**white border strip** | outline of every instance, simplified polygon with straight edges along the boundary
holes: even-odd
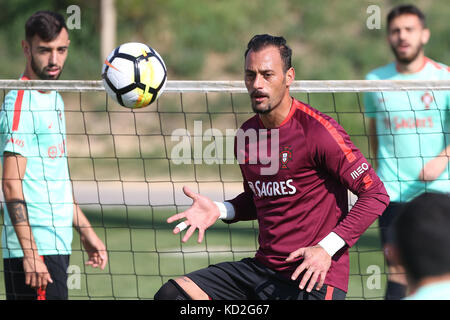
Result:
[[[291,85],[290,92],[357,92],[380,91],[411,91],[418,90],[422,91],[431,90],[450,90],[450,80],[328,80],[324,81],[316,80],[297,80]],[[0,90],[54,90],[66,92],[104,91],[104,89],[102,81],[92,80],[88,81],[84,80],[0,80]],[[170,93],[195,92],[216,92],[239,93],[247,93],[245,86],[243,81],[177,81],[173,80],[166,83],[165,92]]]

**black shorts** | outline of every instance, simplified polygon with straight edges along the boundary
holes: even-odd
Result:
[[[48,283],[46,290],[43,293],[40,289],[38,293],[38,291],[25,284],[25,276],[23,268],[23,258],[12,258],[4,259],[4,273],[6,297],[7,300],[68,300],[68,293],[67,280],[68,278],[67,269],[69,265],[69,255],[48,255],[43,257],[45,263],[52,279],[54,283]]]
[[[383,247],[387,244],[392,244],[394,241],[393,223],[399,214],[403,207],[404,203],[395,202],[391,202],[387,207],[383,213],[379,218],[379,222],[380,234],[381,244]]]
[[[253,258],[246,258],[240,261],[220,263],[185,275],[193,281],[213,300],[323,300],[327,299],[332,300],[345,300],[346,293],[340,289],[325,285],[318,292],[315,288],[309,293],[304,290],[299,289],[300,280],[293,281],[282,276],[271,269],[266,267],[259,263]]]

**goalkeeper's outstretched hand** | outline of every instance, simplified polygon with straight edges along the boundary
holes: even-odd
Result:
[[[193,200],[191,207],[185,211],[174,215],[168,218],[166,222],[171,223],[182,219],[186,219],[178,224],[173,230],[173,234],[178,234],[186,228],[189,227],[186,233],[182,239],[182,242],[186,242],[192,236],[196,229],[199,229],[198,239],[198,243],[202,243],[206,229],[208,228],[216,222],[220,215],[219,209],[215,203],[211,199],[191,191],[188,187],[184,186],[182,191]]]

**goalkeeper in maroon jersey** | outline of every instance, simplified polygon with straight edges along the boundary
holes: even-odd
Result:
[[[271,300],[280,299],[317,300],[326,299],[344,299],[348,288],[349,268],[349,257],[348,248],[354,245],[361,235],[382,213],[388,204],[389,199],[383,184],[361,152],[356,148],[340,125],[330,117],[290,96],[289,88],[295,77],[295,72],[291,65],[291,51],[284,38],[267,35],[256,35],[249,43],[245,55],[245,83],[256,115],[245,122],[237,132],[235,142],[235,153],[240,166],[244,182],[244,192],[231,200],[220,203],[184,188],[184,193],[194,201],[190,208],[169,218],[168,223],[182,220],[174,229],[175,235],[188,227],[182,241],[187,241],[198,228],[198,242],[202,241],[206,229],[220,219],[227,223],[257,219],[259,226],[259,247],[254,257],[232,262],[219,263],[166,282],[155,295],[155,300],[188,299],[238,300],[255,299]],[[349,212],[348,208],[348,189],[359,198]]]

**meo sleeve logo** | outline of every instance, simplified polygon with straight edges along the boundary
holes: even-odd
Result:
[[[352,171],[350,175],[351,175],[352,179],[354,180],[364,173],[364,172],[368,170],[369,168],[368,164],[364,162],[353,171]]]
[[[293,152],[292,153],[292,148],[289,146],[285,146],[281,148],[280,155],[281,169],[289,169],[287,165],[288,165],[288,162],[292,160]]]

